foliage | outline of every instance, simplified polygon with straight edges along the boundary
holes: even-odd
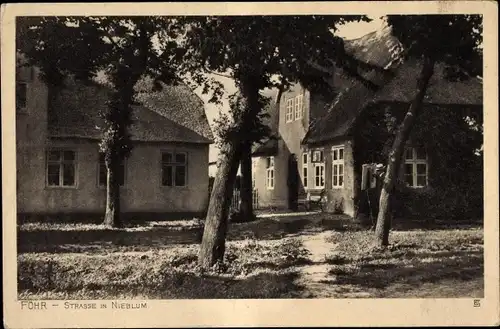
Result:
[[[127,17],[101,17],[81,16],[68,17],[46,16],[44,17],[18,18],[18,50],[27,58],[28,63],[40,67],[42,78],[51,85],[57,86],[64,85],[64,78],[69,75],[84,81],[94,78],[100,73],[105,73],[106,81],[114,90],[109,101],[108,111],[102,114],[106,124],[101,145],[102,151],[109,155],[113,152],[117,152],[119,158],[126,157],[131,149],[130,137],[127,130],[131,123],[131,107],[134,102],[134,87],[137,81],[146,75],[169,82],[176,82],[173,48],[171,40],[165,39],[155,48],[153,41],[154,36],[166,38],[166,32],[173,30],[171,22],[166,18],[137,16]]]
[[[221,149],[224,142],[230,140],[237,140],[235,139],[243,133],[247,140],[258,143],[267,137],[271,137],[271,131],[269,127],[263,123],[269,116],[269,114],[265,112],[259,112],[256,116],[252,117],[249,125],[245,129],[236,123],[241,122],[241,120],[246,108],[246,100],[237,92],[229,97],[229,102],[230,110],[228,114],[220,112],[219,117],[215,119],[214,126],[213,128],[216,136],[216,143]],[[259,108],[263,108],[269,103],[269,98],[259,95],[258,103]]]
[[[222,86],[206,75],[206,73],[227,74],[241,87],[240,83],[251,77],[251,82],[257,90],[275,87],[287,88],[292,84],[299,81],[308,89],[330,95],[331,89],[332,68],[335,63],[349,74],[357,77],[369,85],[357,72],[358,67],[375,68],[368,64],[360,62],[345,52],[343,40],[335,34],[339,25],[354,21],[369,21],[365,16],[330,16],[309,15],[305,16],[232,16],[186,17],[179,20],[186,28],[186,41],[183,45],[185,59],[182,72],[191,75],[196,84],[204,86],[204,92],[212,92],[212,101],[217,102],[223,92]]]
[[[422,64],[422,68],[417,80],[415,95],[409,107],[405,117],[400,124],[391,147],[387,162],[387,167],[383,185],[380,195],[379,210],[375,232],[376,241],[381,246],[387,246],[389,242],[390,218],[390,208],[395,190],[405,146],[418,116],[424,106],[424,101],[428,88],[433,88],[429,83],[434,73],[436,63],[444,63],[446,70],[446,78],[450,80],[463,79],[479,74],[480,59],[482,59],[482,51],[480,46],[482,41],[482,17],[478,15],[390,15],[387,20],[392,29],[392,33],[397,37],[403,46],[405,56],[418,59]]]
[[[219,129],[218,135],[223,137],[223,152],[227,155],[218,172],[227,176],[216,181],[207,213],[207,219],[199,259],[203,267],[208,267],[223,259],[229,201],[221,204],[220,199],[227,200],[231,195],[237,163],[244,159],[245,165],[250,155],[251,144],[265,137],[263,133],[267,132],[260,120],[259,115],[262,111],[264,104],[259,92],[268,88],[286,89],[294,83],[301,82],[304,87],[328,95],[331,91],[332,69],[335,58],[340,58],[340,64],[354,75],[352,68],[343,47],[343,41],[332,33],[339,23],[362,19],[362,17],[314,16],[225,16],[187,17],[179,19],[187,31],[183,40],[184,58],[181,72],[190,76],[195,83],[203,87],[203,93],[212,93],[211,101],[218,101],[222,93],[222,86],[207,77],[207,73],[227,75],[234,80],[240,96],[232,99],[232,119],[234,123],[226,129]],[[251,193],[244,193],[243,203],[244,209],[251,209]],[[249,173],[247,168],[244,173],[247,183]],[[242,192],[249,192],[247,187]]]
[[[431,57],[435,61],[447,64],[448,78],[452,80],[459,79],[465,79],[471,76],[482,76],[482,15],[465,15],[455,14],[453,15],[389,15],[386,20],[392,28],[392,33],[403,45],[406,55],[416,58]]]
[[[474,219],[481,218],[483,213],[483,197],[482,154],[477,152],[483,143],[482,122],[481,109],[458,108],[443,106],[426,106],[422,112],[410,135],[409,140],[411,144],[424,146],[429,154],[430,168],[429,185],[432,187],[419,191],[404,187],[404,182],[398,182],[398,195],[395,202],[395,216],[402,218],[443,219],[447,220],[462,219]],[[394,104],[386,107],[369,108],[361,115],[358,127],[360,132],[357,136],[355,154],[357,170],[365,163],[374,162],[380,162],[387,158],[390,148],[396,132],[394,128],[400,124],[405,113],[404,108],[400,105]],[[371,207],[376,210],[378,205],[371,190]],[[477,125],[470,125],[469,115],[474,117]],[[361,197],[365,209],[367,206],[364,193]],[[363,208],[361,212],[368,211]]]
[[[332,77],[332,72],[325,69],[319,70],[317,66],[332,67],[332,60],[343,52],[343,41],[330,32],[336,29],[336,24],[365,18],[357,16],[348,17],[332,16],[256,16],[222,17],[211,17],[187,17],[180,20],[186,27],[184,63],[182,72],[190,76],[197,85],[203,86],[203,92],[212,94],[211,102],[218,102],[223,93],[222,85],[212,78],[208,77],[207,73],[225,74],[234,79],[239,90],[237,94],[231,96],[230,101],[231,110],[229,115],[221,115],[215,126],[220,144],[242,134],[252,143],[260,141],[270,136],[270,130],[263,122],[265,114],[261,112],[268,102],[258,92],[271,87],[287,88],[298,80],[308,88],[320,89],[326,94],[331,94],[331,88],[328,82]],[[240,125],[246,112],[251,112],[244,125]],[[345,68],[349,65],[347,59],[343,59]]]
[[[176,81],[176,68],[171,64],[180,59],[176,45],[172,40],[178,32],[178,28],[172,19],[158,16],[107,16],[103,17],[83,16],[47,16],[35,17],[19,17],[16,22],[17,26],[16,32],[17,50],[25,56],[29,64],[36,65],[41,68],[42,76],[46,82],[57,85],[64,83],[64,76],[68,74],[73,75],[78,79],[85,80],[91,79],[104,70],[109,74],[114,73],[112,70],[120,65],[129,66],[131,62],[141,59],[139,67],[132,73],[137,74],[141,73],[166,82]],[[118,80],[108,79],[114,85]],[[154,46],[153,38],[158,41]]]
[[[41,69],[41,76],[51,88],[63,85],[67,76],[86,81],[96,77],[100,73],[105,73],[107,83],[112,89],[106,112],[100,114],[104,120],[103,135],[99,145],[105,156],[105,161],[110,177],[107,185],[106,214],[105,223],[112,225],[119,225],[119,186],[113,174],[121,161],[129,155],[132,148],[131,137],[128,129],[132,123],[132,106],[135,101],[135,85],[142,78],[147,76],[170,83],[177,81],[174,62],[178,59],[176,43],[172,39],[175,35],[176,28],[172,20],[160,16],[100,17],[83,16],[67,17],[48,16],[44,17],[18,18],[18,49],[27,59],[29,64],[37,66]],[[155,36],[160,44],[155,47],[152,42]],[[154,87],[161,86],[155,82]]]

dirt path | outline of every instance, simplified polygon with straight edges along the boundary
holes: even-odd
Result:
[[[336,248],[337,244],[325,241],[330,234],[328,231],[317,234],[302,237],[303,246],[310,252],[309,258],[312,262],[312,264],[305,265],[298,268],[299,272],[299,276],[295,282],[304,288],[302,294],[304,298],[334,298],[341,295],[346,297],[345,290],[350,290],[349,297],[367,297],[369,294],[365,292],[357,291],[356,287],[338,286],[335,281],[335,276],[329,273],[333,265],[326,263],[326,256],[330,254]]]

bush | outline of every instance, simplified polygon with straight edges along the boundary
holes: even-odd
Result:
[[[434,221],[461,221],[476,220],[483,217],[483,197],[482,188],[479,192],[477,188],[472,187],[466,188],[450,185],[447,189],[441,188],[425,188],[418,190],[406,188],[398,192],[394,205],[394,213],[395,217],[412,218]]]

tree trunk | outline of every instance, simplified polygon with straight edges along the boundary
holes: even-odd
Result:
[[[416,118],[421,111],[423,100],[427,90],[430,79],[434,71],[434,60],[427,57],[423,61],[423,67],[417,82],[417,91],[414,99],[398,130],[389,155],[387,167],[381,192],[380,194],[379,207],[375,232],[375,241],[377,245],[382,247],[389,245],[389,232],[391,225],[391,206],[395,185],[397,181],[403,153],[406,142],[414,125]]]
[[[254,129],[255,119],[257,114],[261,110],[258,105],[259,90],[254,83],[256,77],[246,73],[239,82],[240,94],[244,96],[246,103],[241,114],[235,121],[236,134],[233,132],[232,137],[226,141],[221,151],[222,156],[215,180],[206,217],[204,231],[198,261],[201,268],[207,269],[219,261],[223,261],[225,249],[225,244],[228,222],[228,214],[232,197],[234,185],[239,164],[244,153],[246,157],[250,157],[250,148],[245,148],[248,141],[248,137]],[[251,175],[250,177],[250,189],[251,187]]]
[[[246,221],[252,220],[253,214],[252,191],[253,190],[252,181],[252,171],[251,148],[251,142],[245,141],[247,142],[242,143],[241,158],[241,172],[242,176],[240,190],[240,216]]]
[[[223,260],[225,249],[225,241],[227,230],[228,213],[232,198],[233,190],[241,154],[241,148],[237,140],[226,143],[221,151],[221,158],[213,186],[206,218],[203,236],[198,259],[199,264],[202,268],[207,269],[219,261]]]
[[[121,227],[122,223],[120,217],[120,190],[119,183],[117,177],[117,172],[118,164],[119,160],[115,156],[110,159],[112,161],[106,161],[107,176],[106,187],[106,205],[105,218],[103,224],[110,227]]]

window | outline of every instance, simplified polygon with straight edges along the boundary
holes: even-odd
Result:
[[[323,162],[323,151],[321,150],[315,150],[317,151],[313,151],[312,162]]]
[[[301,119],[302,118],[303,110],[303,95],[299,95],[295,97],[295,120]]]
[[[47,185],[51,187],[74,187],[76,184],[76,155],[74,151],[70,150],[47,150]]]
[[[343,187],[344,177],[344,148],[341,146],[332,147],[332,188],[338,188]]]
[[[16,109],[21,111],[26,109],[27,103],[27,84],[23,82],[17,82],[16,85]]]
[[[314,171],[314,188],[324,188],[325,184],[325,165],[323,159],[323,151],[321,150],[315,150],[317,151],[313,151],[313,154],[312,159]]]
[[[266,160],[266,185],[267,189],[274,189],[274,157],[267,157]]]
[[[315,173],[314,182],[314,188],[324,188],[324,163],[315,163],[314,166],[314,175]]]
[[[307,187],[308,175],[308,153],[303,153],[302,170],[303,187]]]
[[[187,153],[178,152],[162,152],[162,186],[174,186],[179,187],[186,186],[187,182]]]
[[[405,152],[404,159],[404,176],[405,182],[408,186],[417,188],[426,186],[427,184],[428,175],[427,156],[424,148],[407,148]]]
[[[287,123],[293,121],[294,99],[295,98],[291,98],[287,100],[286,105],[286,121]]]
[[[252,158],[252,170],[251,168],[252,174],[252,188],[255,189],[256,179],[256,171],[258,158]]]
[[[99,157],[98,178],[98,184],[101,188],[102,187],[106,186],[107,182],[107,170],[105,162],[104,154],[103,153],[99,153]],[[122,161],[118,169],[117,176],[119,186],[124,186],[126,169],[125,168],[125,163],[126,162]]]

